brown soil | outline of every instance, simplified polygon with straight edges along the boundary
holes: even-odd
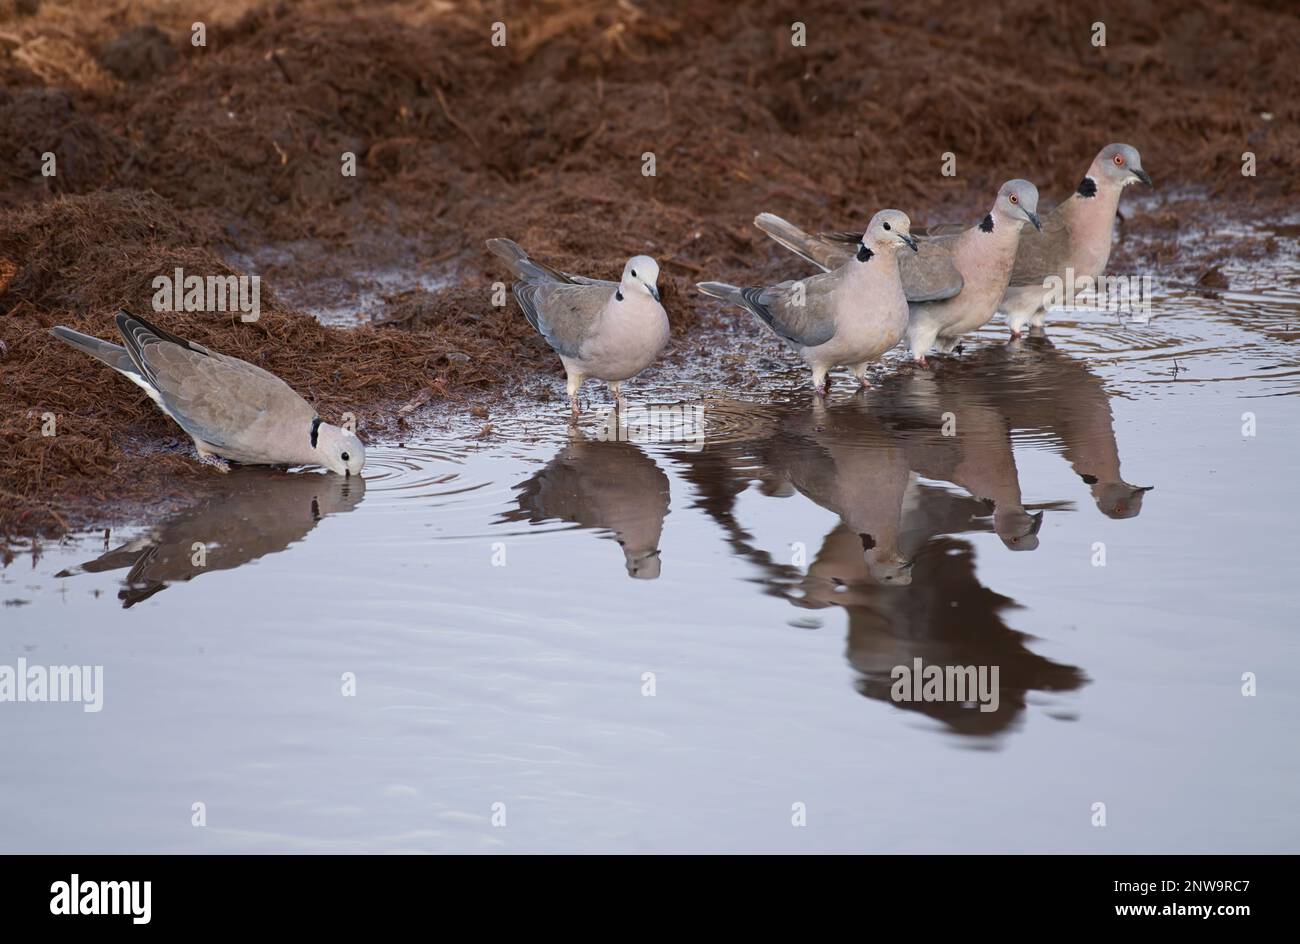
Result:
[[[904,208],[919,222],[977,216],[1001,179],[1026,175],[1050,198],[1069,192],[1096,149],[1114,139],[1136,144],[1163,193],[1191,191],[1256,211],[1293,206],[1300,187],[1300,76],[1294,67],[1300,24],[1286,2],[1077,3],[1012,0],[992,6],[917,0],[904,4],[823,2],[504,3],[472,2],[0,0],[0,532],[58,531],[126,501],[178,490],[206,472],[183,458],[181,435],[130,384],[45,334],[57,322],[107,337],[118,306],[150,311],[151,278],[175,268],[218,275],[233,257],[267,260],[262,320],[248,325],[229,315],[157,315],[163,326],[275,370],[330,416],[351,409],[371,436],[395,435],[395,408],[431,390],[433,402],[512,386],[521,376],[558,367],[515,310],[490,307],[491,283],[506,276],[481,248],[484,237],[507,234],[560,267],[613,276],[629,254],[648,251],[660,260],[667,304],[679,337],[716,323],[689,286],[702,276],[763,279],[790,265],[749,223],[764,208],[816,226],[849,226],[884,205]],[[450,289],[392,291],[374,327],[329,329],[272,295],[279,283],[298,300],[328,273],[403,267],[414,259],[455,277]],[[1167,205],[1132,217],[1134,230],[1172,240],[1181,224]],[[40,436],[41,414],[59,414],[58,436]],[[957,154],[958,177],[939,175],[944,151]],[[1257,177],[1240,175],[1244,150],[1257,154]],[[1091,46],[1092,22],[1106,23],[1107,47]],[[806,24],[807,46],[790,44],[792,20]],[[40,176],[44,152],[57,154],[58,176]],[[190,44],[194,21],[206,22],[207,47]],[[357,155],[357,176],[339,173],[344,151]],[[507,46],[490,44],[495,21],[507,24]],[[645,151],[655,152],[656,177],[641,175]]]

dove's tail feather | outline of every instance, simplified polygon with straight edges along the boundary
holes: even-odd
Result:
[[[813,264],[825,268],[823,260],[825,254],[818,238],[807,233],[780,217],[770,213],[760,213],[753,222],[758,228],[781,245]]]
[[[526,282],[554,282],[571,283],[576,281],[567,274],[531,259],[523,248],[513,241],[505,238],[493,238],[486,241],[487,248],[505,262],[516,276]]]
[[[763,288],[743,288],[720,282],[703,282],[696,285],[697,289],[707,295],[727,301],[752,313],[784,337],[784,332],[775,324],[772,313],[762,299]]]
[[[56,326],[50,329],[51,334],[68,344],[96,358],[128,376],[141,376],[125,347],[84,334],[63,326]]]
[[[696,288],[702,293],[709,296],[733,303],[742,307],[748,307],[741,288],[727,283],[719,282],[702,282],[696,284]]]

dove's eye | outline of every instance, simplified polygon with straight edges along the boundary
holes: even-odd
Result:
[[[1014,193],[1010,195],[1009,199],[1012,204],[1016,204],[1020,201],[1018,195]]]
[[[637,277],[637,273],[634,269],[630,271],[633,278]]]
[[[342,460],[345,462],[349,461],[350,459],[349,453],[345,451],[341,455]]]
[[[1117,166],[1122,166],[1124,163],[1124,159],[1122,155],[1117,155],[1114,157],[1114,161]]]
[[[891,230],[891,226],[888,222],[884,222],[883,225],[884,230],[889,231]]]

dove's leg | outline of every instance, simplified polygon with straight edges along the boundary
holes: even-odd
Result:
[[[580,373],[570,369],[566,364],[567,384],[567,390],[571,405],[571,413],[573,420],[577,420],[580,415],[580,411],[578,395],[583,379]]]
[[[906,337],[908,348],[914,362],[923,366],[926,364],[926,353],[933,347],[938,335],[938,326],[921,316],[910,321]]]
[[[623,400],[621,390],[621,382],[611,381],[609,384],[609,388],[614,401],[614,407],[616,411],[621,411],[623,407]]]
[[[813,367],[813,384],[814,390],[819,396],[824,397],[828,395],[830,387],[830,380],[827,367],[818,365]]]
[[[1029,314],[1020,309],[1007,313],[1007,323],[1010,330],[1010,334],[1013,339],[1020,338],[1023,334],[1029,319]]]
[[[871,362],[864,362],[853,367],[853,374],[859,382],[862,389],[871,389],[871,385],[868,373]]]
[[[230,470],[230,465],[226,460],[215,454],[196,444],[196,448],[199,460],[202,464],[213,468],[222,473],[228,473]]]

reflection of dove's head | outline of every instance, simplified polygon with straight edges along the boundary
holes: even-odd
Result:
[[[633,578],[650,580],[659,578],[661,571],[660,550],[654,549],[649,551],[637,550],[624,546],[625,563],[628,575]]]
[[[1132,146],[1120,143],[1113,143],[1102,149],[1089,168],[1088,176],[1098,183],[1103,183],[1117,189],[1139,181],[1150,186],[1153,182],[1142,166],[1139,152]]]
[[[620,284],[620,292],[625,296],[633,296],[637,294],[649,294],[656,302],[660,302],[660,294],[657,285],[659,266],[653,258],[643,255],[633,257],[626,263]]]
[[[878,212],[874,215],[863,234],[858,255],[859,262],[871,258],[863,249],[873,253],[881,252],[892,253],[905,245],[916,252],[917,243],[910,233],[910,219],[904,212],[893,209],[886,209]]]
[[[993,215],[1000,217],[1018,228],[1028,221],[1037,229],[1042,229],[1037,213],[1038,199],[1038,188],[1031,182],[1021,179],[1012,179],[1002,185],[992,211]]]
[[[909,586],[911,582],[913,562],[905,557],[896,550],[890,549],[877,545],[871,535],[861,534],[864,557],[871,578],[877,583],[884,586]]]
[[[360,476],[347,477],[325,476],[317,474],[309,477],[319,480],[319,486],[314,495],[315,508],[318,518],[353,509],[365,495],[365,480]]]
[[[1140,513],[1143,495],[1154,487],[1135,487],[1123,482],[1092,485],[1092,493],[1100,511],[1108,517],[1114,519],[1134,518]]]
[[[330,471],[340,475],[359,475],[365,465],[366,457],[365,447],[357,436],[348,430],[327,423],[319,422],[313,430],[312,443],[319,464]]]
[[[995,512],[994,521],[995,531],[1008,549],[1016,551],[1029,551],[1037,549],[1039,545],[1038,533],[1041,526],[1044,513],[1030,514],[1021,507],[1004,513]]]

